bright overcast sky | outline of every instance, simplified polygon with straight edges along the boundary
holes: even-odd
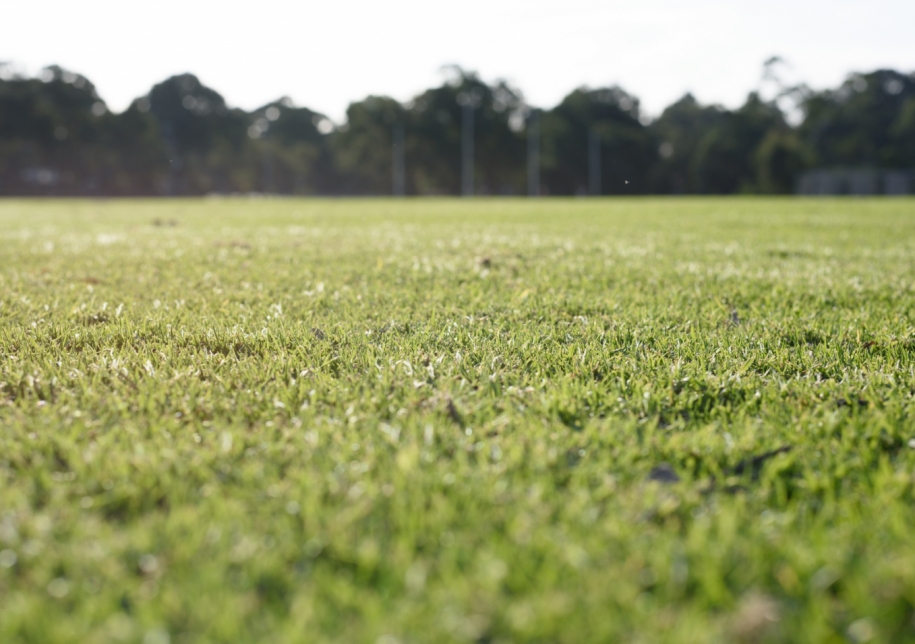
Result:
[[[521,89],[530,104],[550,108],[574,87],[617,84],[639,97],[646,112],[654,115],[689,90],[702,101],[737,106],[759,82],[763,60],[778,54],[791,64],[791,76],[818,88],[837,85],[848,72],[888,67],[915,72],[915,0],[630,0],[626,2],[583,0],[466,0],[441,4],[427,0],[321,1],[264,0],[244,3],[227,0],[160,0],[142,3],[122,0],[32,0],[7,2],[0,13],[0,61],[12,61],[18,70],[32,73],[53,63],[88,76],[112,109],[118,111],[169,75],[190,71],[236,106],[251,109],[284,95],[340,121],[349,102],[373,94],[385,94],[403,100],[442,81],[441,66],[452,62],[479,73],[486,81],[504,77]]]

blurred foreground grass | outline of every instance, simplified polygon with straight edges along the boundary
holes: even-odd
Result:
[[[915,200],[668,199],[664,200],[0,201],[0,643],[433,642],[915,642],[915,310]]]

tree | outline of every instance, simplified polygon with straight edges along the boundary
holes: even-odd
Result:
[[[724,112],[720,121],[704,134],[697,147],[694,159],[697,193],[726,194],[758,191],[760,186],[754,162],[759,147],[770,131],[787,131],[787,125],[781,112],[775,104],[762,101],[756,93],[751,93],[742,107],[735,112]]]
[[[387,97],[370,96],[362,101],[351,104],[348,108],[346,126],[333,134],[332,143],[338,175],[338,186],[344,194],[391,194],[393,170],[393,132],[395,125],[405,123],[407,115],[403,106],[395,100]]]
[[[649,126],[655,141],[658,142],[659,160],[652,169],[650,185],[655,192],[679,194],[699,192],[699,179],[695,170],[695,159],[700,143],[707,134],[722,124],[726,117],[726,110],[718,106],[701,106],[691,93],[686,95],[664,110],[660,117]]]
[[[463,105],[470,101],[474,106],[474,167],[476,191],[481,194],[514,194],[523,192],[526,180],[525,162],[526,141],[522,135],[524,103],[521,94],[504,81],[498,81],[492,86],[487,85],[474,73],[451,66],[452,77],[440,87],[428,90],[415,98],[407,107],[406,132],[407,190],[419,194],[459,194],[461,186],[461,134]]]
[[[541,123],[543,142],[543,183],[550,194],[585,194],[588,188],[589,166],[589,137],[599,136],[600,154],[600,183],[604,194],[648,193],[650,169],[657,159],[657,146],[651,133],[639,120],[639,102],[619,87],[599,89],[580,88],[570,94],[554,109],[544,112]]]
[[[30,79],[0,71],[0,195],[187,195],[258,192],[286,194],[390,194],[392,190],[394,132],[404,136],[405,176],[398,172],[408,194],[459,194],[462,189],[462,140],[467,116],[473,123],[473,182],[476,194],[524,194],[527,186],[525,121],[530,112],[520,91],[504,81],[484,82],[475,73],[451,66],[446,81],[403,104],[389,97],[372,96],[349,105],[345,122],[336,127],[323,115],[280,98],[251,112],[230,108],[222,97],[189,73],[167,78],[119,114],[111,113],[88,78],[54,65]],[[814,92],[802,85],[788,86],[778,75],[779,58],[767,60],[763,80],[776,93],[770,101],[753,92],[738,110],[703,105],[688,93],[648,125],[642,122],[638,99],[618,87],[574,90],[552,109],[540,111],[540,188],[550,194],[585,194],[593,178],[603,194],[662,193],[785,193],[793,191],[801,174],[810,167],[895,169],[893,186],[905,186],[905,173],[915,166],[915,75],[889,70],[850,75],[837,89]],[[804,120],[792,127],[780,107],[790,99],[798,103]]]
[[[769,130],[756,149],[752,159],[756,176],[755,185],[756,191],[768,194],[789,194],[795,191],[797,181],[802,172],[812,166],[812,154],[793,130],[786,128],[775,128]]]
[[[851,75],[838,89],[812,93],[802,103],[805,117],[799,129],[800,137],[813,151],[817,165],[828,167],[866,166],[884,168],[902,168],[915,166],[915,154],[910,136],[912,101],[915,101],[915,78],[892,70],[878,70],[871,73]]]
[[[249,136],[249,117],[240,110],[229,108],[221,95],[200,83],[196,76],[182,73],[154,86],[148,96],[133,103],[137,110],[147,108],[157,121],[169,158],[170,169],[166,192],[170,194],[204,194],[210,192],[253,191],[258,183],[258,161]]]
[[[154,120],[147,115],[129,111],[121,115],[111,114],[91,83],[84,77],[55,65],[44,69],[38,79],[15,78],[0,82],[0,194],[45,194],[64,195],[109,194],[113,195],[156,194],[162,179],[165,159],[163,147],[157,135]]]
[[[283,98],[258,108],[250,116],[251,124],[248,129],[248,135],[261,161],[262,170],[259,175],[258,186],[261,192],[298,195],[332,193],[337,188],[333,165],[333,156],[328,140],[331,123],[324,115],[303,107],[295,107],[290,99]]]

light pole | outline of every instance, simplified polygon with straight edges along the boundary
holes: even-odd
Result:
[[[264,179],[264,192],[269,195],[276,195],[275,169],[273,151],[271,146],[271,142],[265,140],[264,145],[265,149],[264,164],[264,171],[265,175]]]
[[[263,149],[262,164],[262,192],[265,194],[272,194],[276,193],[274,159],[271,141],[272,137],[268,137],[272,122],[279,118],[280,113],[277,107],[273,106],[266,110],[265,115],[257,119],[255,123],[249,131],[249,136],[253,135],[262,142]]]
[[[161,134],[165,144],[166,153],[169,158],[168,174],[166,178],[165,190],[166,196],[174,196],[179,193],[179,174],[183,166],[183,160],[179,151],[175,134],[174,124],[170,119],[161,124]]]
[[[468,101],[462,107],[462,195],[465,197],[472,196],[474,189],[473,165],[474,147],[474,121],[473,114],[474,108]]]
[[[540,192],[540,117],[539,110],[533,109],[528,119],[528,175],[527,179],[528,189],[528,197],[534,197],[539,196]]]
[[[463,197],[471,197],[474,193],[474,110],[482,102],[478,89],[468,92],[463,91],[457,95],[457,102],[462,108],[462,159],[461,192]]]
[[[405,162],[404,125],[402,121],[398,121],[393,125],[392,134],[392,192],[394,196],[401,197],[405,195]]]
[[[592,129],[589,133],[588,142],[588,166],[589,194],[592,196],[600,196],[601,192],[601,145],[600,136],[598,132]]]

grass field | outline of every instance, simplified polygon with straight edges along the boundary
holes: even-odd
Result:
[[[488,642],[915,642],[915,204],[913,200],[410,200],[0,201],[0,643]]]

